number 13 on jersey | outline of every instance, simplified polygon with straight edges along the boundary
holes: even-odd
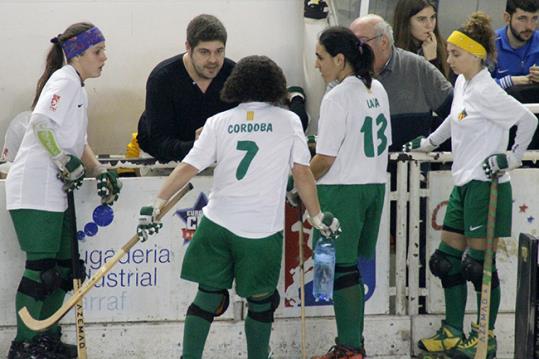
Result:
[[[363,126],[361,127],[361,131],[364,137],[363,141],[364,145],[364,152],[365,156],[370,158],[381,155],[386,149],[388,144],[387,138],[385,133],[387,128],[387,120],[383,114],[379,114],[374,121],[371,116],[366,116],[364,120]],[[375,144],[374,135],[373,130],[373,121],[376,126],[376,147]]]

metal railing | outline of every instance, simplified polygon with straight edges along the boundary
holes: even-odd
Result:
[[[396,191],[392,193],[390,199],[396,201],[397,210],[396,219],[397,227],[396,231],[395,276],[395,314],[413,316],[419,314],[419,297],[426,294],[427,290],[420,287],[419,283],[421,266],[419,253],[420,249],[420,198],[429,196],[429,188],[421,188],[421,173],[420,168],[422,163],[449,163],[453,161],[451,152],[428,153],[412,152],[410,153],[391,153],[390,159],[397,162],[397,184]],[[539,161],[539,151],[527,151],[522,160],[535,162]]]

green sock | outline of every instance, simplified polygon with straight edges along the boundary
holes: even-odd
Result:
[[[52,315],[62,306],[66,293],[62,288],[58,288],[46,298],[45,298],[43,307],[42,308],[39,319],[46,319]],[[67,280],[69,279],[71,271],[70,269],[62,266],[58,266],[59,271],[62,279]],[[60,325],[56,324],[48,329],[46,333],[53,335],[58,335],[60,332]]]
[[[191,314],[188,312],[185,320],[183,340],[183,359],[197,359],[202,358],[205,342],[208,335],[211,324],[209,321],[196,315]],[[223,299],[223,294],[219,293],[208,293],[207,291],[220,291],[215,288],[198,286],[200,287],[193,302],[194,305],[207,312],[214,314],[221,304]],[[200,289],[207,290],[203,291]]]
[[[364,324],[364,286],[361,278],[358,284],[341,289],[335,290],[333,298],[334,304],[334,309],[337,327],[338,343],[353,348],[359,349],[363,347],[362,339]],[[335,281],[342,277],[350,274],[350,272],[335,272]],[[352,264],[339,264],[342,266],[355,266],[356,262]]]
[[[247,344],[248,359],[267,359],[269,355],[269,340],[270,340],[272,321],[262,321],[254,319],[248,314],[245,320],[245,332]],[[269,295],[264,297],[254,299],[252,298],[248,299],[249,312],[258,313],[269,311],[272,307],[271,300],[267,300],[273,295]]]
[[[40,318],[41,311],[44,305],[43,301],[17,291],[15,300],[16,306],[16,313],[25,306],[33,318]],[[17,332],[15,341],[20,342],[25,341],[29,341],[39,333],[33,331],[25,325],[17,314]],[[41,283],[40,271],[25,269],[22,276],[34,282]],[[50,258],[52,254],[38,253],[27,253],[27,260],[31,261]]]
[[[462,331],[467,297],[467,285],[465,281],[464,283],[452,286],[444,289],[445,309],[446,307],[445,316],[445,322],[453,327]],[[446,258],[451,264],[451,269],[448,275],[457,275],[462,272],[462,265],[461,263],[463,251],[457,249],[450,246],[444,242],[441,242],[439,246],[438,250],[446,254]]]
[[[491,288],[489,320],[489,329],[494,330],[498,312],[501,300],[501,289],[499,284],[497,288]],[[469,249],[469,256],[478,261],[483,262],[484,260],[484,251]],[[476,291],[477,305],[477,323],[479,323],[480,315],[481,291]],[[496,253],[493,253],[492,274],[497,273],[496,263],[495,259],[496,257]]]

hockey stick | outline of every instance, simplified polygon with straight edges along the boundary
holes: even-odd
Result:
[[[493,252],[493,245],[495,233],[495,228],[497,204],[497,195],[498,177],[494,173],[490,187],[490,191],[487,222],[487,232],[485,254],[483,268],[482,285],[481,292],[478,338],[478,342],[475,359],[483,359],[487,358],[488,350],[488,338],[491,295],[492,270]]]
[[[305,308],[305,279],[304,256],[304,251],[303,247],[304,237],[303,212],[303,204],[300,199],[298,206],[299,218],[300,223],[299,238],[298,242],[299,246],[299,254],[300,276],[300,311],[301,333],[301,348],[302,358],[306,359],[306,350],[305,346],[306,340]]]
[[[81,266],[79,260],[79,250],[77,234],[77,227],[74,195],[74,191],[70,191],[68,194],[68,209],[72,222],[72,248],[71,252],[72,256],[73,289],[74,293],[80,289],[81,285]],[[75,317],[76,337],[77,351],[78,359],[87,359],[87,352],[84,327],[83,302],[81,297],[81,300],[77,301],[75,305]]]
[[[43,331],[50,327],[63,318],[68,311],[76,305],[84,296],[103,276],[107,274],[120,259],[140,240],[136,233],[125,245],[121,247],[115,255],[108,261],[88,280],[84,284],[81,288],[75,292],[69,300],[65,302],[61,308],[48,318],[41,320],[37,320],[32,317],[26,307],[19,310],[18,314],[26,326],[35,331]],[[192,184],[188,183],[171,198],[161,210],[160,214],[157,217],[158,222],[168,212],[172,209],[183,196],[193,188]]]

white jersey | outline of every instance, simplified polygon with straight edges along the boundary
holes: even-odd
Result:
[[[350,76],[324,95],[321,106],[316,149],[317,154],[336,157],[328,172],[318,179],[318,184],[364,184],[385,183],[387,178],[388,148],[392,142],[389,104],[387,94],[385,90],[379,81],[373,79],[370,91],[361,80],[354,76]]]
[[[495,81],[487,70],[483,69],[468,82],[461,74],[456,81],[450,116],[453,162],[452,173],[455,185],[461,186],[473,180],[489,181],[482,168],[483,161],[489,156],[498,153],[505,153],[507,149],[509,136],[509,129],[518,122],[528,117],[533,121],[535,116],[516,100],[505,92]],[[509,176],[506,172],[498,181],[505,182],[509,180]],[[527,141],[526,147],[533,134],[531,132]]]
[[[57,177],[58,169],[51,160],[50,156],[35,136],[31,120],[25,133],[13,165],[9,172],[6,183],[6,195],[7,209],[32,209],[50,211],[65,211],[67,207],[67,198],[62,188],[62,183]],[[67,65],[54,72],[44,87],[33,112],[50,118],[53,125],[58,145],[67,153],[81,157],[86,143],[87,120],[87,109],[88,103],[87,94],[75,69],[71,65]]]
[[[294,163],[309,166],[310,155],[299,117],[290,111],[261,102],[241,103],[233,109],[217,114],[207,120],[200,137],[183,161],[201,170],[215,163],[214,177],[208,205],[203,209],[204,215],[214,222],[226,228],[236,235],[248,238],[263,238],[281,231],[284,226],[284,205],[288,175]]]

